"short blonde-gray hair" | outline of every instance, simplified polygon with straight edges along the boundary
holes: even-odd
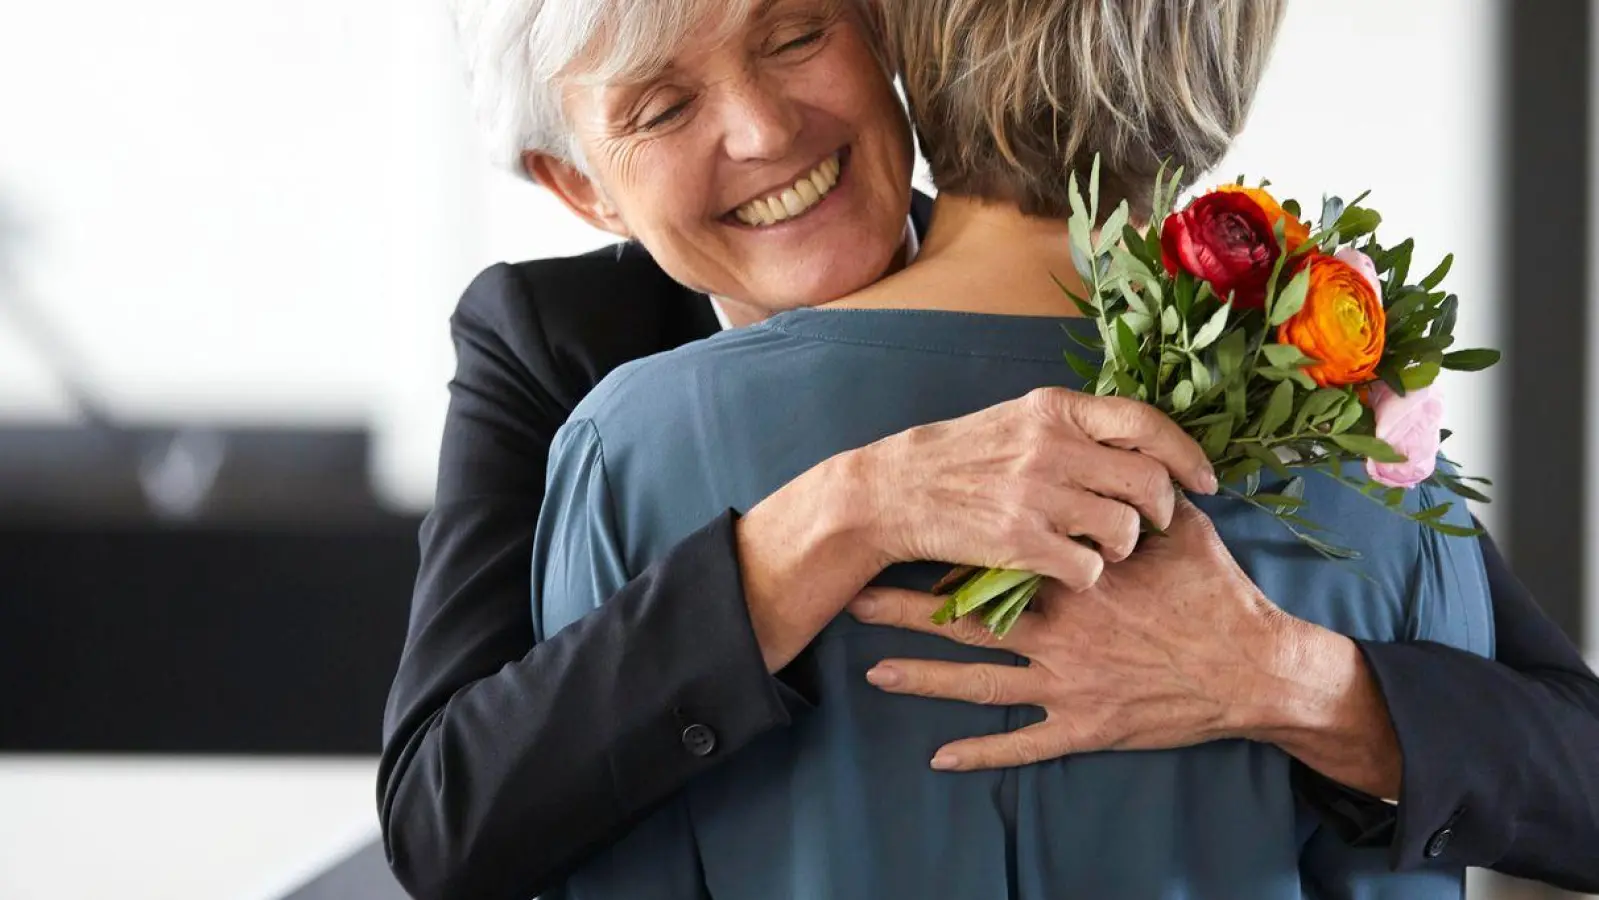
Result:
[[[731,28],[748,17],[761,0],[449,0],[460,46],[465,58],[472,107],[495,163],[525,175],[521,157],[528,151],[543,152],[569,162],[583,163],[562,110],[562,90],[575,78],[604,81],[645,78],[663,69],[689,40]]]
[[[1107,212],[1125,198],[1138,218],[1148,217],[1152,184],[1163,159],[1185,167],[1190,180],[1216,164],[1242,128],[1275,39],[1286,0],[880,0],[885,37],[902,74],[911,110],[935,183],[941,191],[1017,203],[1027,215],[1067,216],[1070,172],[1086,173],[1094,153],[1101,155],[1101,210]]]
[[[525,175],[521,159],[526,151],[542,152],[582,167],[583,159],[563,110],[563,91],[568,84],[644,80],[662,71],[690,40],[722,41],[759,9],[766,0],[449,0],[466,66],[473,109],[495,163]],[[837,0],[838,5],[864,6],[863,0]]]

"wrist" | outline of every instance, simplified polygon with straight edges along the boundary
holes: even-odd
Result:
[[[865,501],[870,494],[863,489],[861,463],[852,452],[824,461],[763,500],[737,521],[736,533],[743,584],[752,623],[769,671],[775,672],[788,664],[887,563],[875,537],[875,522]]]
[[[1384,699],[1356,642],[1347,636],[1279,612],[1271,624],[1262,659],[1264,664],[1241,736],[1274,745],[1331,779],[1378,797],[1397,798],[1401,779],[1402,757]]]

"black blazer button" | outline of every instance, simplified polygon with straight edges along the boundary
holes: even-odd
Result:
[[[681,739],[685,747],[694,755],[700,757],[708,756],[715,750],[717,739],[711,728],[701,724],[693,724],[683,730]]]
[[[1435,833],[1425,848],[1425,856],[1430,859],[1436,859],[1444,854],[1453,836],[1452,828],[1446,827]]]

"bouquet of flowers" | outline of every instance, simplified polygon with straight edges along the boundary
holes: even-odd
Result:
[[[1475,371],[1494,365],[1501,354],[1487,349],[1452,350],[1459,299],[1439,289],[1453,262],[1450,255],[1417,282],[1410,282],[1413,239],[1384,247],[1376,238],[1380,214],[1353,201],[1324,198],[1319,218],[1307,224],[1296,201],[1278,202],[1266,189],[1237,183],[1220,186],[1173,212],[1183,173],[1157,175],[1150,226],[1133,227],[1125,201],[1097,229],[1099,160],[1094,160],[1086,201],[1073,180],[1069,229],[1072,255],[1087,296],[1058,285],[1098,328],[1098,338],[1073,338],[1088,355],[1066,354],[1066,361],[1096,394],[1138,398],[1166,412],[1199,442],[1218,472],[1224,494],[1276,518],[1295,537],[1329,559],[1352,560],[1359,554],[1324,541],[1304,504],[1304,478],[1290,468],[1313,469],[1424,527],[1462,538],[1479,533],[1443,522],[1451,503],[1410,513],[1402,507],[1406,491],[1424,483],[1440,485],[1462,498],[1489,500],[1466,482],[1488,482],[1436,471],[1443,403],[1433,383],[1443,369]],[[1042,577],[1026,571],[957,569],[934,590],[951,592],[934,620],[941,624],[976,613],[995,634],[1005,635],[1037,592]],[[1275,474],[1282,486],[1269,493],[1260,491],[1263,470]],[[1364,462],[1365,478],[1346,474],[1350,462]]]

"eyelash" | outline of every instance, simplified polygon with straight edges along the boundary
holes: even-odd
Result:
[[[691,99],[685,99],[638,126],[645,131],[654,130],[668,124],[680,116],[691,103]],[[779,46],[772,54],[776,55],[796,51],[813,45],[823,39],[827,33],[825,29],[818,29]]]

